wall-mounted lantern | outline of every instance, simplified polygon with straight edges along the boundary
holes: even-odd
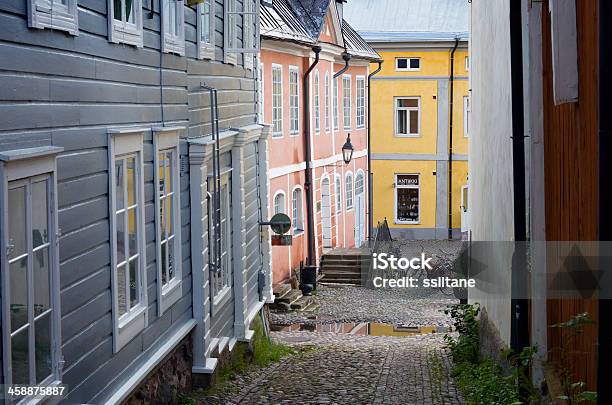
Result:
[[[350,133],[349,133],[346,141],[342,148],[343,159],[345,163],[345,164],[349,164],[352,159],[353,152],[354,152],[352,143],[351,142],[350,137]]]

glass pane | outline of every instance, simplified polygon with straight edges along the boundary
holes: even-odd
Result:
[[[48,242],[48,214],[47,191],[47,181],[46,180],[38,182],[32,184],[32,235],[33,249]]]
[[[137,215],[137,208],[128,210],[128,233],[129,253],[130,257],[131,257],[138,253],[138,246]]]
[[[51,375],[52,371],[51,350],[51,314],[48,314],[43,317],[35,321],[35,344],[36,378],[36,382],[39,383]]]
[[[400,69],[406,69],[407,67],[407,59],[397,59],[397,68]]]
[[[10,259],[22,255],[26,250],[26,220],[25,197],[25,186],[8,190],[8,212],[10,212],[8,225],[9,235],[9,245],[13,245],[8,250],[8,259]]]
[[[136,185],[137,187],[136,176],[136,159],[133,157],[129,157],[126,162],[127,166],[127,176],[128,202],[128,206],[133,206],[136,202],[137,194]]]
[[[398,119],[398,128],[397,130],[399,134],[406,134],[407,132],[407,111],[405,110],[398,110],[397,112],[398,116],[397,121]]]
[[[160,222],[159,220],[160,226],[160,236],[161,240],[167,239],[166,238],[166,230],[165,217],[165,213],[166,207],[165,198],[160,200]]]
[[[10,295],[11,331],[14,331],[24,325],[28,322],[27,275],[27,256],[9,265],[10,271]]]
[[[162,285],[164,285],[168,282],[167,275],[167,267],[166,264],[167,262],[166,258],[168,241],[163,241],[161,244],[161,267]]]
[[[419,196],[418,198],[419,193],[418,189],[414,188],[399,188],[397,191],[397,219],[400,221],[414,222],[418,221],[419,217],[419,208],[418,204]]]
[[[122,19],[122,4],[121,0],[114,0],[113,4],[114,14],[114,19],[121,21]]]
[[[206,0],[202,5],[201,26],[201,40],[205,43],[209,43],[210,41],[210,0]]]
[[[127,22],[134,24],[135,22],[134,0],[125,0],[126,8],[126,18]]]
[[[166,225],[166,231],[167,235],[172,235],[174,234],[172,217],[173,207],[173,195],[169,196],[165,199],[165,212],[164,210],[165,217],[164,221]]]
[[[164,185],[165,172],[164,169],[165,157],[165,153],[161,152],[158,155],[159,166],[158,168],[159,186],[158,184],[159,190],[159,195],[162,196],[165,194]]]
[[[173,151],[167,151],[166,154],[166,177],[165,175],[166,181],[166,193],[168,193],[174,191],[173,178],[172,176],[174,164],[174,155]]]
[[[116,177],[115,181],[116,209],[119,210],[124,208],[124,184],[125,174],[124,167],[125,169],[124,160],[119,160],[115,162],[115,177]]]
[[[130,290],[130,307],[136,306],[139,300],[138,298],[139,282],[137,273],[138,269],[138,265],[139,259],[137,258],[129,262],[129,268]]]
[[[127,312],[126,303],[126,274],[125,270],[126,266],[125,264],[118,267],[117,272],[117,290],[118,306],[119,316],[121,316]]]
[[[28,337],[29,327],[11,337],[11,348],[13,380],[12,384],[30,384],[29,375],[29,358],[28,354],[29,350]]]
[[[182,2],[179,2],[179,0],[170,0],[174,2],[175,6],[175,10],[173,15],[175,20],[174,29],[174,34],[179,37],[180,31],[180,13],[183,11]]]
[[[401,107],[408,107],[417,108],[418,106],[418,99],[399,99],[398,102],[398,106]]]
[[[126,235],[125,228],[125,218],[126,212],[121,213],[116,215],[116,234],[117,242],[116,240],[117,258],[117,264],[118,264],[124,261],[126,257],[125,246],[125,239]]]
[[[167,245],[168,253],[168,267],[169,279],[171,280],[174,278],[175,274],[175,261],[174,248],[174,244],[175,238],[170,238]]]
[[[413,69],[419,69],[420,67],[420,59],[416,58],[414,59],[410,59],[410,68]]]
[[[50,298],[49,259],[49,248],[47,247],[38,251],[34,252],[33,257],[34,296],[34,316],[38,316],[50,308]]]
[[[418,111],[410,111],[410,133],[412,134],[416,134],[420,131],[418,130],[419,124],[419,120],[418,122],[419,116]]]

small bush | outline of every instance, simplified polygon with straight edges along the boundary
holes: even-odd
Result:
[[[272,342],[264,333],[263,325],[260,319],[256,318],[252,325],[255,332],[252,344],[253,344],[253,362],[260,367],[265,367],[270,364],[278,361],[285,356],[296,352],[289,346]]]
[[[490,361],[486,360],[479,364],[464,362],[455,366],[454,371],[458,385],[464,396],[465,401],[469,404],[507,405],[519,403],[517,390],[512,376],[504,377],[501,372],[500,368],[492,364]]]

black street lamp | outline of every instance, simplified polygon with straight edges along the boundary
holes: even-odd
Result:
[[[343,145],[342,149],[343,159],[345,163],[345,164],[349,164],[352,158],[353,152],[353,146],[350,139],[350,132],[347,137],[346,143]]]

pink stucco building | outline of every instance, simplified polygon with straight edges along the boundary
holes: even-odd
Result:
[[[261,35],[262,41],[259,70],[260,102],[260,119],[271,126],[272,134],[269,144],[270,216],[279,212],[286,213],[292,220],[293,245],[272,247],[272,263],[274,283],[279,283],[291,277],[292,273],[309,256],[309,237],[312,238],[313,263],[317,263],[322,253],[331,248],[359,246],[365,242],[367,218],[367,107],[367,82],[370,61],[380,58],[342,18],[343,1],[331,0],[276,0],[262,3],[261,20]],[[352,160],[346,165],[342,158],[342,148],[349,134],[354,150]],[[308,198],[308,171],[310,171],[312,199]],[[312,207],[312,221],[308,220],[308,204]],[[304,79],[310,67],[305,90]]]

